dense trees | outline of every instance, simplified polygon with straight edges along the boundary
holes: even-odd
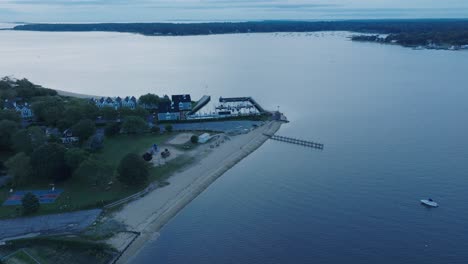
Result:
[[[19,114],[19,113],[13,110],[1,110],[1,107],[0,109],[0,120],[9,120],[14,122],[18,122],[22,119],[21,118]]]
[[[39,199],[33,194],[31,193],[27,193],[23,196],[22,200],[23,214],[26,215],[32,214],[38,211],[40,207]]]
[[[8,120],[1,120],[0,123],[0,149],[3,150],[7,149],[11,149],[12,143],[12,139],[13,135],[17,132],[18,128],[18,124],[15,122]]]
[[[149,112],[145,109],[141,107],[136,107],[135,109],[131,109],[126,107],[122,107],[121,109],[120,107],[120,116],[124,118],[130,116],[136,116],[146,119],[149,114]]]
[[[13,135],[11,141],[12,141],[13,149],[17,152],[23,152],[29,154],[33,152],[33,150],[44,144],[47,140],[46,136],[43,130],[37,126],[33,126],[26,129],[22,129]]]
[[[165,131],[169,132],[170,134],[173,130],[173,126],[169,124],[165,125]]]
[[[34,97],[45,96],[54,96],[58,93],[54,90],[41,87],[32,83],[26,79],[16,80],[11,79],[7,77],[0,79],[0,98],[4,100],[5,99],[11,99],[15,98],[20,97],[25,100],[30,99]]]
[[[79,121],[71,128],[73,135],[79,138],[81,142],[83,142],[93,135],[96,131],[96,127],[93,121],[88,119],[84,119]]]
[[[93,185],[97,186],[103,189],[111,179],[113,175],[113,170],[111,166],[107,165],[104,161],[100,160],[91,157],[84,161],[83,161],[74,173],[73,177],[83,179],[87,181]]]
[[[65,106],[63,100],[59,97],[52,97],[44,97],[32,104],[32,109],[35,115],[39,121],[42,121],[51,126],[55,126],[62,117],[65,110]]]
[[[392,35],[391,39],[397,40],[403,45],[424,45],[430,40],[437,44],[464,45],[468,44],[468,20],[450,20],[367,20],[315,22],[297,21],[270,21],[217,23],[213,22],[207,23],[119,23],[108,24],[104,23],[100,24],[29,24],[16,26],[15,30],[63,31],[108,31],[138,33],[146,35],[204,35],[213,34],[246,33],[289,32],[339,31],[348,31],[369,33],[388,34]],[[151,95],[146,95],[141,99],[145,102],[151,102],[155,100],[155,97]]]
[[[116,135],[120,133],[121,128],[121,124],[117,122],[112,122],[114,123],[108,123],[105,128],[105,134],[106,136],[111,137]]]
[[[138,155],[130,154],[124,157],[116,168],[97,158],[101,154],[91,154],[103,146],[104,133],[96,128],[96,124],[100,125],[108,123],[104,131],[107,136],[117,135],[121,132],[133,134],[148,132],[149,128],[147,121],[149,111],[140,106],[135,109],[104,107],[100,109],[89,100],[63,96],[58,96],[54,91],[42,88],[33,84],[26,80],[20,80],[18,85],[13,85],[14,81],[1,79],[0,84],[0,104],[7,98],[14,98],[17,102],[30,103],[35,117],[24,122],[15,110],[0,110],[0,150],[10,157],[4,164],[9,174],[13,176],[13,185],[31,189],[31,184],[44,184],[64,180],[73,175],[79,183],[81,179],[91,184],[103,188],[107,188],[117,169],[117,178],[126,185],[137,186],[148,182],[149,168],[145,161]],[[36,196],[30,194],[24,201],[24,211],[28,214],[36,212],[40,206]],[[146,95],[141,98],[142,102],[154,105],[161,100],[167,100],[167,97],[161,98],[155,95]],[[71,131],[73,135],[79,138],[82,144],[76,146],[70,143],[73,139],[67,140],[70,135],[65,130]],[[159,126],[151,131],[159,133]],[[23,96],[26,100],[22,101],[18,96]],[[74,178],[71,184],[75,184]],[[98,119],[99,114],[103,117]]]
[[[118,180],[127,185],[136,186],[144,184],[148,180],[149,174],[149,167],[145,162],[138,154],[130,153],[125,156],[121,161],[118,167],[118,177],[117,175]]]
[[[5,164],[7,168],[8,168],[10,173],[13,177],[13,181],[16,186],[21,185],[27,183],[30,178],[32,171],[32,169],[30,163],[30,159],[25,153],[21,152],[15,155],[9,159],[7,161]]]
[[[67,165],[65,158],[66,149],[62,145],[55,143],[50,143],[43,145],[35,150],[34,151],[31,156],[31,165],[33,170],[33,174],[37,180],[46,180],[48,179],[57,181],[67,179],[70,175],[70,169]]]
[[[88,154],[85,150],[78,148],[71,148],[70,150],[69,148],[65,154],[65,160],[66,164],[70,169],[71,171],[75,171],[80,165],[82,162],[88,158]]]
[[[157,108],[158,105],[161,100],[161,99],[158,95],[147,93],[149,94],[141,95],[138,101],[145,109],[153,109]]]
[[[105,120],[113,120],[117,119],[119,115],[118,111],[111,107],[101,107],[103,108],[99,109],[99,115]]]
[[[148,129],[148,125],[143,118],[135,116],[127,116],[123,122],[122,127],[122,131],[125,133],[131,134],[135,134],[144,132]]]

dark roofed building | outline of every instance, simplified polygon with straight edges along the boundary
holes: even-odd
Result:
[[[159,110],[158,116],[158,120],[163,121],[170,121],[179,120],[180,118],[179,108],[174,105],[173,102],[167,101],[163,101],[158,104],[158,112]]]
[[[180,111],[190,111],[192,108],[192,104],[191,97],[189,94],[186,94],[182,95],[172,95],[172,100],[175,106],[176,104],[179,110]]]

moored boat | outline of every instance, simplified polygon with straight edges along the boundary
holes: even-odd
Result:
[[[434,202],[431,198],[429,198],[426,200],[427,199],[420,200],[423,205],[430,207],[437,207],[439,206],[438,203]]]

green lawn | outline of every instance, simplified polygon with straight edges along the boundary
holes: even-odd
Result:
[[[56,188],[64,189],[64,191],[54,204],[42,205],[38,214],[45,214],[96,208],[114,201],[121,199],[143,189],[146,185],[138,188],[131,188],[124,186],[114,179],[114,183],[110,189],[106,191],[96,187],[92,187],[89,183],[79,179],[72,178],[63,183],[56,185]],[[103,150],[95,155],[101,158],[115,169],[118,165],[121,159],[127,154],[133,152],[133,153],[142,154],[154,144],[161,144],[174,134],[164,135],[144,134],[146,135],[121,135],[111,138],[105,140]],[[171,174],[193,160],[182,156],[159,168],[151,168],[150,173],[150,183],[156,180],[163,181]],[[19,214],[15,206],[0,206],[0,218],[15,217]],[[47,189],[51,187],[47,183],[43,183],[22,187],[21,190],[36,189]],[[0,202],[3,202],[9,195],[7,188],[0,188]]]
[[[19,264],[17,263],[26,264],[37,264],[37,262],[25,253],[24,250],[19,250],[9,257],[8,258],[8,259],[3,261],[7,264]]]

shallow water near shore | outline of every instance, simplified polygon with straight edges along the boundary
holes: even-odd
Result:
[[[434,51],[417,51],[396,46],[350,42],[346,33],[289,34],[258,34],[186,37],[145,37],[136,35],[108,33],[51,33],[2,31],[0,35],[0,72],[26,78],[48,87],[86,94],[138,95],[148,92],[163,94],[190,92],[196,99],[206,93],[216,97],[251,95],[266,108],[273,109],[279,106],[292,122],[281,128],[278,134],[317,141],[325,144],[325,151],[319,151],[279,142],[269,141],[221,177],[163,228],[158,239],[150,242],[132,263],[448,263],[466,263],[468,259],[468,212],[466,204],[468,184],[468,131],[467,114],[468,52]],[[440,208],[430,209],[420,206],[419,199],[432,198],[440,204]]]

